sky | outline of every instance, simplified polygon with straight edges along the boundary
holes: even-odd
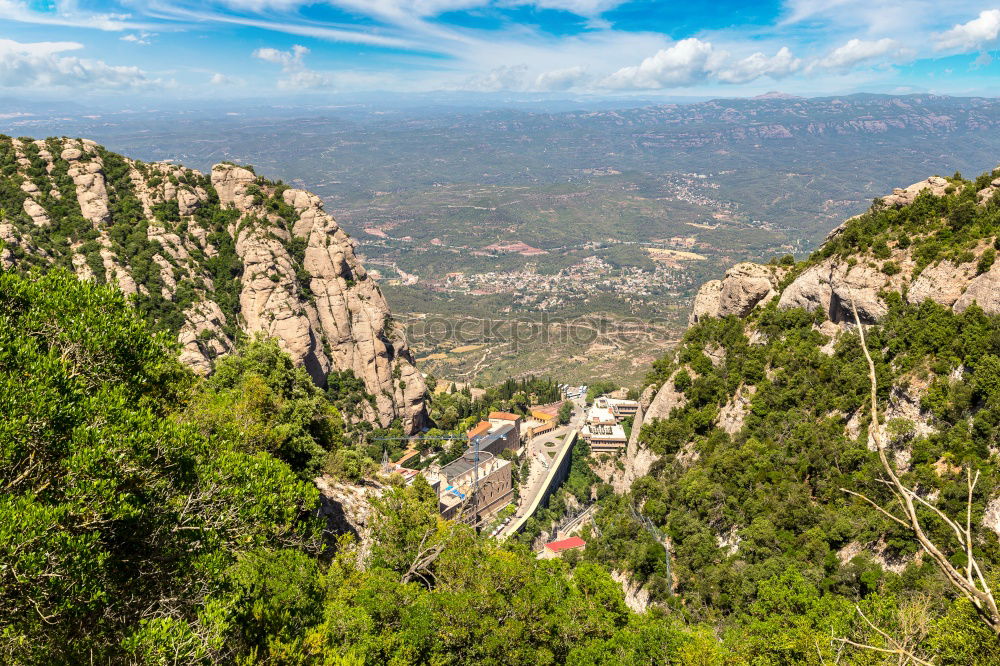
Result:
[[[607,96],[749,96],[776,90],[791,94],[924,93],[997,96],[1000,85],[1000,2],[845,0],[717,0],[713,2],[644,0],[267,0],[0,0],[0,98],[84,99],[88,98],[211,99],[250,97],[279,100],[309,96],[322,99],[363,91],[414,92],[531,93]]]

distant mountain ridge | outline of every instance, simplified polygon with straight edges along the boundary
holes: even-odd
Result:
[[[181,360],[203,374],[211,371],[214,359],[231,351],[239,337],[263,334],[277,338],[284,349],[322,386],[329,372],[351,372],[364,383],[369,399],[363,406],[366,419],[387,426],[396,419],[408,433],[423,425],[425,384],[378,288],[354,254],[354,243],[311,193],[257,177],[251,170],[229,163],[216,165],[209,176],[171,163],[145,163],[117,155],[86,139],[51,138],[41,141],[0,136],[0,261],[5,269],[64,266],[84,279],[117,284],[156,328],[176,335],[182,347]]]

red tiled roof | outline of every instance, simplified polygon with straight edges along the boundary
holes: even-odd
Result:
[[[582,538],[575,536],[564,540],[552,542],[545,545],[546,548],[553,552],[560,552],[585,546],[585,542]]]
[[[502,412],[496,411],[489,414],[488,418],[492,419],[505,420],[517,420],[521,418],[519,415],[508,412]]]
[[[467,436],[471,438],[485,433],[489,431],[491,424],[487,421],[481,421],[474,426],[474,427],[467,431]]]

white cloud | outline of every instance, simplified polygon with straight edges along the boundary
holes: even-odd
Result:
[[[625,0],[535,0],[532,2],[516,1],[511,4],[524,5],[530,4],[540,8],[549,9],[558,9],[566,11],[582,16],[596,16],[602,13],[618,6],[624,4]]]
[[[709,80],[730,84],[744,84],[765,76],[777,79],[787,77],[800,69],[802,61],[794,56],[788,47],[781,47],[772,57],[758,52],[732,62],[728,52],[716,49],[712,43],[694,38],[689,38],[677,42],[669,48],[659,50],[655,55],[645,59],[638,65],[621,68],[601,82],[602,87],[614,89],[655,89],[695,85]]]
[[[84,45],[74,42],[51,42],[21,43],[6,39],[0,39],[0,86],[7,87],[45,88],[64,87],[80,88],[88,90],[132,90],[158,84],[158,80],[150,80],[144,71],[135,66],[113,66],[102,61],[59,55],[64,52],[81,49]]]
[[[542,73],[537,76],[534,84],[535,90],[546,91],[556,91],[567,90],[585,82],[588,78],[585,68],[581,66],[575,66],[566,68],[548,71]]]
[[[827,56],[818,61],[815,66],[831,69],[847,70],[860,63],[871,60],[890,53],[899,54],[901,51],[897,42],[889,38],[884,38],[874,41],[866,41],[855,38],[830,52]]]
[[[236,86],[243,85],[244,81],[242,79],[219,73],[214,73],[209,80],[210,85],[215,86]]]
[[[495,68],[483,75],[470,76],[465,83],[465,88],[481,91],[492,92],[508,90],[513,91],[526,91],[529,73],[526,65],[520,65],[505,65]]]
[[[330,0],[331,4],[362,12],[368,15],[434,17],[446,12],[482,8],[495,4],[492,0]],[[533,6],[544,9],[555,9],[567,11],[582,16],[595,16],[625,3],[627,0],[499,0],[495,3],[500,6],[511,7]],[[306,3],[301,0],[225,0],[225,4],[231,7],[260,11],[271,9],[291,9]]]
[[[107,31],[119,31],[129,29],[141,29],[148,26],[134,22],[129,14],[103,13],[92,13],[79,10],[75,1],[59,1],[52,3],[51,11],[35,11],[28,3],[21,0],[0,0],[0,19],[33,24],[92,28]]]
[[[285,76],[279,79],[278,87],[285,90],[327,88],[333,86],[333,77],[329,74],[308,69],[304,64],[304,56],[310,52],[308,48],[300,45],[294,45],[290,51],[283,51],[272,48],[260,48],[254,51],[252,55],[257,58],[271,63],[280,65]]]
[[[333,77],[329,74],[312,70],[305,69],[293,72],[278,81],[278,88],[288,90],[298,90],[328,88],[332,87],[334,83]]]
[[[953,49],[971,50],[995,42],[1000,34],[1000,9],[983,10],[977,18],[963,24],[959,24],[938,36],[936,47],[938,50]]]
[[[151,33],[143,31],[138,32],[140,33],[130,33],[126,34],[120,38],[121,40],[139,45],[149,45],[151,42],[151,38],[155,36],[155,33]]]
[[[299,45],[294,45],[290,51],[283,51],[272,48],[260,48],[255,50],[252,56],[268,62],[281,65],[284,70],[288,70],[303,67],[303,59],[305,55],[309,53],[309,48]]]
[[[717,77],[721,82],[738,84],[753,81],[765,75],[775,79],[787,77],[800,69],[801,60],[794,57],[788,47],[782,47],[774,56],[768,57],[761,52],[757,52],[722,69],[717,73]]]
[[[688,86],[704,80],[715,65],[718,55],[714,50],[712,44],[695,38],[688,38],[677,42],[672,46],[644,59],[638,66],[623,67],[605,79],[603,83],[605,87],[617,89],[654,89],[675,86]]]

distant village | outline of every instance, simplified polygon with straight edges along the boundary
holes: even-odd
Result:
[[[694,286],[694,278],[682,269],[658,265],[653,271],[630,267],[617,269],[599,257],[591,256],[570,267],[553,274],[539,273],[537,264],[529,263],[520,271],[472,273],[454,272],[446,274],[442,280],[427,283],[429,287],[438,291],[472,295],[509,294],[516,306],[541,311],[553,310],[575,301],[585,302],[597,293],[612,294],[625,301],[637,303],[655,296],[679,296],[686,290]]]

